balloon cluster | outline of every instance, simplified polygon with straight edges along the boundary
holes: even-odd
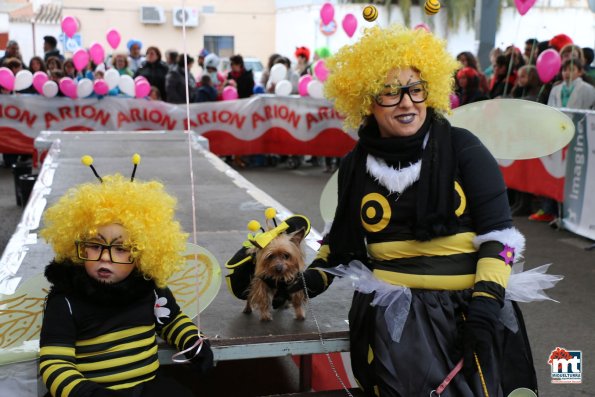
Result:
[[[358,23],[356,18],[353,14],[349,13],[344,16],[342,23],[342,28],[349,38],[353,37],[354,33],[356,32]],[[327,2],[321,7],[320,12],[320,17],[323,25],[329,25],[334,20],[335,12],[334,8],[332,4]]]

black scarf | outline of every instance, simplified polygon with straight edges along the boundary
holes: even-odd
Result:
[[[351,260],[358,259],[365,263],[367,256],[360,216],[360,208],[366,181],[366,162],[368,153],[383,159],[390,164],[401,162],[414,163],[421,157],[422,163],[417,192],[416,222],[414,228],[414,233],[417,240],[426,241],[436,237],[455,234],[458,224],[454,209],[454,183],[457,164],[451,141],[450,124],[444,119],[436,115],[431,108],[428,108],[425,122],[413,136],[384,138],[380,137],[377,123],[372,116],[359,132],[360,139],[354,150],[349,154],[342,166],[338,181],[339,193],[338,204],[329,239],[331,255],[329,259],[332,264],[347,263]],[[430,130],[429,141],[423,150],[423,139]]]

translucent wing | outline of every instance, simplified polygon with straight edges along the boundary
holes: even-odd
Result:
[[[184,255],[186,259],[186,267],[172,276],[168,281],[168,286],[172,291],[180,308],[192,319],[197,315],[197,291],[198,289],[199,304],[201,313],[213,301],[218,292],[222,282],[222,273],[218,262],[212,254],[207,250],[200,246],[188,243],[186,251]]]

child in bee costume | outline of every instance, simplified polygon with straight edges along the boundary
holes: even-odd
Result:
[[[191,392],[174,381],[160,375],[156,335],[181,351],[199,372],[204,372],[214,364],[210,345],[187,315],[182,312],[166,283],[169,277],[183,266],[187,236],[174,219],[176,200],[164,191],[163,185],[156,181],[140,182],[125,178],[118,174],[100,178],[92,165],[92,159],[86,155],[82,161],[91,167],[101,183],[86,183],[72,188],[44,213],[45,227],[40,234],[51,244],[56,258],[45,268],[45,276],[51,284],[45,307],[40,340],[40,373],[52,397],[193,396]],[[135,169],[141,157],[136,154],[133,160]]]

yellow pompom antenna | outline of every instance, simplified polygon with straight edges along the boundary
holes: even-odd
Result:
[[[270,207],[265,210],[265,217],[267,221],[267,227],[270,227],[270,225],[268,225],[268,221],[271,220],[273,221],[275,227],[277,227],[277,223],[276,222],[275,217],[277,213],[275,209],[271,207]]]
[[[248,222],[247,227],[251,232],[255,232],[262,228],[259,222],[255,220],[252,220]]]
[[[439,1],[437,0],[426,0],[424,6],[425,13],[430,16],[437,14],[440,9],[441,5]]]
[[[131,177],[131,182],[134,181],[135,174],[137,169],[137,167],[141,160],[141,156],[137,153],[136,153],[132,156],[132,160],[133,166],[134,164],[133,171]]]
[[[362,13],[365,20],[369,22],[372,22],[376,20],[378,16],[378,11],[376,7],[372,5],[369,5],[364,8]]]
[[[93,158],[89,155],[85,155],[81,157],[81,161],[85,166],[89,166],[94,174],[101,183],[103,183],[103,180],[99,175],[93,165]]]

